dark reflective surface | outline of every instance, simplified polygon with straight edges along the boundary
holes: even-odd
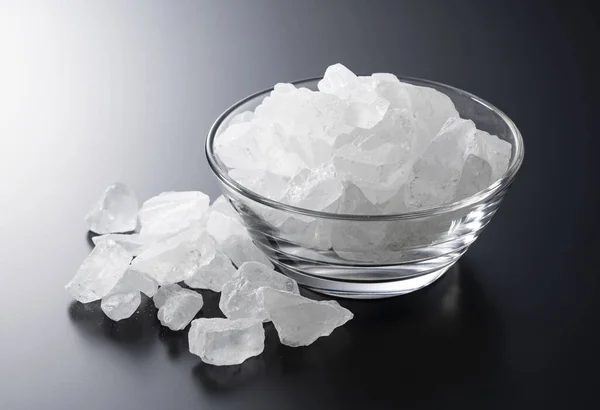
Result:
[[[598,15],[582,2],[448,2],[270,1],[128,2],[0,2],[0,252],[2,287],[0,294],[0,409],[140,409],[473,408],[592,408],[598,388],[600,281],[596,260],[599,232],[597,98]],[[204,364],[187,352],[187,335],[160,327],[152,302],[146,299],[134,317],[115,324],[103,316],[97,304],[83,305],[73,302],[63,288],[93,245],[82,218],[106,185],[117,180],[128,183],[143,200],[164,190],[200,189],[216,196],[218,190],[204,158],[203,141],[212,121],[233,102],[272,83],[319,75],[328,64],[341,61],[357,72],[388,71],[440,81],[468,90],[496,104],[514,120],[525,138],[525,163],[495,219],[454,269],[431,287],[405,297],[380,301],[340,301],[355,313],[355,320],[309,347],[293,349],[280,345],[273,327],[268,324],[265,353],[240,365],[224,368]],[[218,316],[218,294],[204,292],[206,304],[199,316]]]

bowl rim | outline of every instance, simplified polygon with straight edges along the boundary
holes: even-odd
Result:
[[[317,218],[340,220],[372,221],[404,220],[421,218],[443,214],[455,211],[489,199],[509,186],[513,181],[523,161],[524,155],[524,145],[521,133],[511,119],[502,111],[487,101],[475,95],[461,89],[439,82],[413,77],[396,75],[399,80],[424,86],[430,85],[448,89],[471,99],[496,113],[505,123],[513,134],[515,142],[514,147],[515,152],[511,159],[508,168],[502,176],[487,188],[461,200],[431,208],[401,213],[366,215],[332,213],[313,210],[294,206],[270,199],[246,188],[230,177],[227,171],[221,167],[214,150],[214,142],[217,131],[225,120],[236,110],[241,106],[258,97],[265,96],[275,89],[271,87],[254,93],[238,101],[222,113],[212,125],[205,142],[205,152],[210,168],[218,179],[229,188],[249,199],[262,205],[280,210]],[[318,76],[290,82],[296,86],[321,80],[323,76]]]

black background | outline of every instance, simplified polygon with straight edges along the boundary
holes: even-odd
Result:
[[[582,3],[507,1],[252,1],[0,2],[0,322],[0,409],[160,409],[451,408],[468,409],[552,407],[597,408],[599,352],[598,187],[600,145],[598,141],[598,15]],[[279,345],[275,331],[268,326],[265,353],[238,366],[221,368],[205,365],[188,352],[185,333],[171,332],[159,326],[153,306],[146,303],[133,318],[116,324],[104,318],[97,305],[74,304],[63,288],[91,248],[83,217],[105,186],[119,179],[129,184],[142,200],[165,190],[202,190],[214,197],[218,189],[204,158],[203,143],[211,123],[227,107],[244,96],[279,82],[319,75],[334,62],[342,62],[356,72],[391,72],[436,80],[462,88],[493,102],[511,117],[522,132],[526,149],[524,164],[495,219],[456,267],[430,288],[408,296],[381,301],[341,301],[357,315],[350,323],[309,347],[293,349]],[[205,316],[216,314],[217,295],[206,293]]]

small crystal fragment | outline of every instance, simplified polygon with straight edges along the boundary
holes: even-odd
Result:
[[[127,251],[131,252],[133,256],[139,255],[144,249],[145,245],[140,238],[139,234],[104,234],[106,235],[94,236],[92,239],[94,245],[98,245],[98,243],[108,240],[112,240],[116,242],[120,245],[124,247]]]
[[[136,312],[141,302],[140,292],[133,291],[135,292],[119,293],[112,294],[102,298],[101,305],[102,310],[112,321],[119,321],[128,318]]]
[[[107,187],[100,199],[88,213],[85,218],[90,231],[100,234],[105,234],[119,232],[127,232],[135,230],[137,225],[138,205],[137,199],[133,191],[123,183],[116,183]]]
[[[219,304],[221,310],[229,319],[249,318],[253,318],[260,321],[266,319],[266,313],[257,302],[256,295],[256,291],[261,287],[265,286],[297,293],[299,292],[298,285],[294,280],[271,269],[266,266],[256,262],[248,262],[241,265],[233,277],[231,281],[227,282],[223,287]]]
[[[154,298],[155,305],[159,308],[158,314],[158,318],[162,325],[167,327],[175,331],[184,329],[191,321],[201,309],[203,305],[203,299],[200,294],[191,290],[182,288],[176,284],[171,286],[161,287]]]
[[[214,365],[219,366],[240,364],[249,358],[261,354],[264,349],[265,335],[262,322],[249,319],[240,319],[234,320],[218,318],[207,319],[199,318],[192,322],[188,336],[190,352],[200,357],[203,362]]]
[[[202,216],[209,206],[209,197],[203,193],[191,191],[192,192],[164,192],[146,201],[143,205],[139,212],[139,216],[141,224],[141,230],[140,235],[143,240],[155,240],[172,235],[186,228],[195,221],[200,220]]]
[[[330,335],[333,330],[353,318],[353,314],[348,310],[342,307],[335,301],[315,301],[304,297],[298,294],[262,286],[256,293],[260,304],[267,313],[268,317],[273,323],[278,333],[281,343],[292,347],[305,346],[312,344],[319,337]]]
[[[66,286],[67,291],[77,300],[82,303],[88,303],[100,299],[108,294],[115,286],[123,276],[127,270],[130,262],[133,256],[121,246],[112,240],[107,240],[97,245],[91,252],[84,261],[74,277]]]

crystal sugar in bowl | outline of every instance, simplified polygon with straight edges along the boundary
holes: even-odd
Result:
[[[443,275],[467,250],[491,220],[518,171],[523,160],[524,150],[522,138],[514,123],[502,112],[489,103],[471,94],[453,87],[430,81],[398,76],[402,82],[433,88],[447,95],[453,102],[462,118],[472,120],[479,129],[499,137],[513,145],[508,170],[489,187],[465,199],[426,210],[386,215],[362,215],[326,213],[292,206],[266,198],[240,185],[228,175],[228,170],[215,153],[215,137],[225,130],[233,117],[243,112],[254,110],[273,89],[266,90],[245,98],[224,112],[213,125],[206,141],[206,154],[211,168],[218,180],[223,193],[240,216],[257,246],[270,258],[277,268],[300,284],[320,293],[341,297],[366,299],[390,297],[414,291],[430,284]],[[316,90],[320,77],[293,83],[298,86]]]

